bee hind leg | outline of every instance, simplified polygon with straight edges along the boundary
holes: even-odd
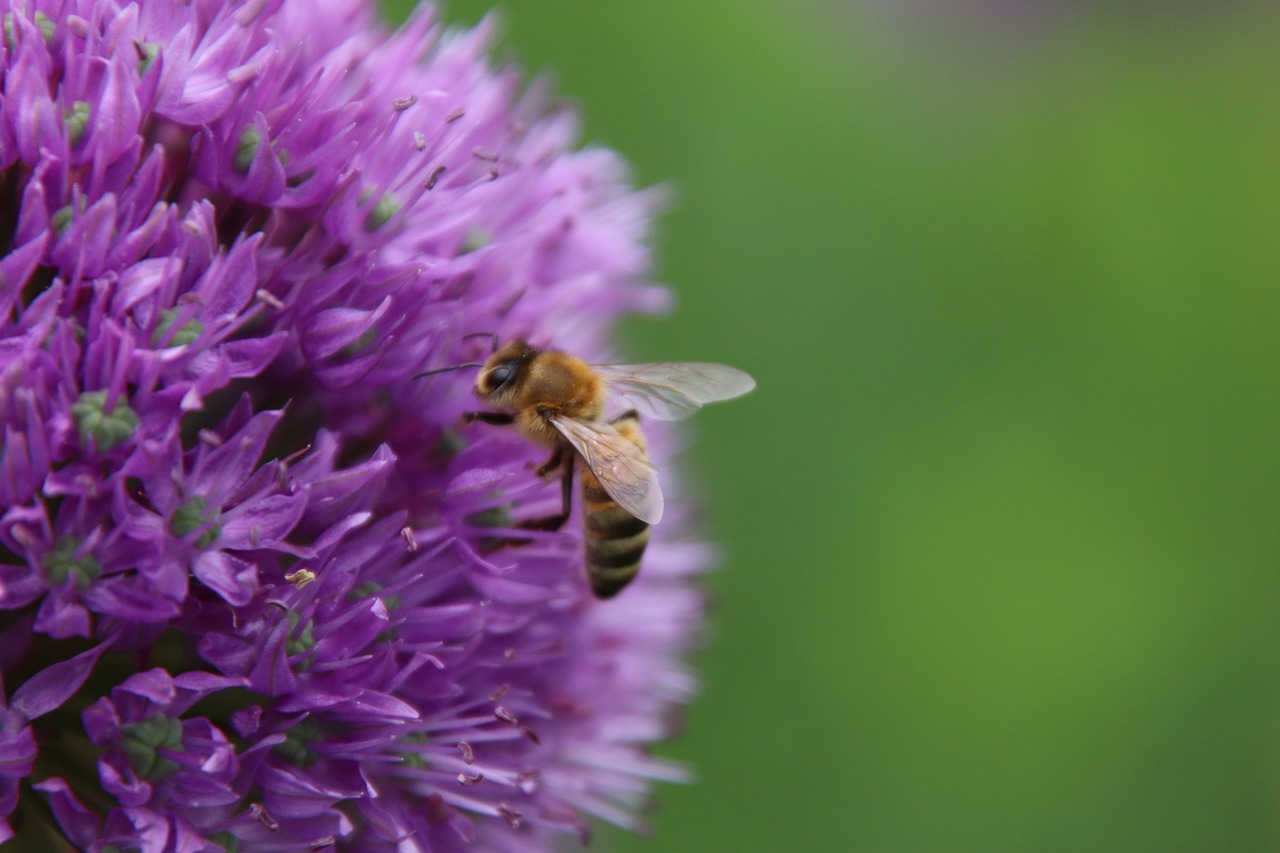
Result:
[[[570,516],[571,508],[573,465],[567,464],[562,479],[562,511],[557,514],[520,521],[508,528],[512,535],[496,537],[485,537],[481,544],[482,553],[489,553],[503,548],[527,546],[537,538],[530,535],[520,535],[520,531],[539,532],[553,532],[561,529]]]

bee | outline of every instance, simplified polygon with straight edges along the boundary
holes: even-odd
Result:
[[[559,514],[522,525],[539,529],[559,529],[571,515],[574,470],[580,460],[582,467],[587,575],[596,597],[613,597],[635,577],[648,537],[648,527],[661,521],[664,505],[656,467],[651,463],[639,424],[641,414],[664,421],[685,418],[706,403],[735,398],[752,390],[756,384],[748,374],[726,365],[689,362],[590,365],[576,357],[554,349],[539,349],[522,340],[512,340],[498,348],[496,336],[492,336],[492,354],[484,361],[428,371],[417,376],[470,367],[480,367],[473,391],[490,409],[464,414],[464,421],[514,426],[525,439],[551,450],[550,459],[535,471],[543,479],[558,471],[561,478],[562,509]],[[631,407],[621,415],[606,421],[605,408],[609,398]]]
[[[581,489],[583,506],[586,575],[594,594],[601,599],[611,598],[623,589],[638,573],[641,559],[649,539],[649,523],[621,506],[610,494],[589,466],[584,466]],[[634,445],[636,455],[648,460],[645,440],[639,426],[639,414],[634,410],[629,410],[608,422],[624,440]]]

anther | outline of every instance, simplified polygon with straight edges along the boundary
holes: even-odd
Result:
[[[270,814],[263,805],[256,803],[250,803],[249,810],[252,816],[263,826],[269,831],[275,832],[279,827],[279,823]]]
[[[497,811],[506,821],[512,829],[518,829],[521,824],[522,813],[505,803],[500,803],[497,807]]]
[[[307,569],[299,569],[284,575],[284,579],[300,590],[316,580],[317,576],[315,573]]]

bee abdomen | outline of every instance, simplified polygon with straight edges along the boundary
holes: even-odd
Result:
[[[649,538],[649,525],[624,510],[594,483],[586,482],[584,487],[586,571],[594,594],[600,598],[610,598],[623,589],[638,573],[642,557]]]
[[[589,467],[583,473],[582,492],[584,511],[586,572],[594,595],[602,599],[611,598],[629,584],[637,574],[649,537],[649,524],[627,511],[610,496]],[[632,409],[609,422],[625,438],[637,446],[643,456],[645,444],[639,425],[639,415]]]
[[[649,525],[627,514],[628,519],[641,525],[639,531],[629,535],[611,536],[605,533],[597,534],[589,531],[586,541],[586,570],[594,594],[600,598],[609,598],[616,594],[628,584],[638,573],[642,557],[649,538]]]
[[[648,524],[632,515],[615,503],[610,502],[605,505],[594,505],[588,502],[585,521],[588,538],[606,538],[615,539],[635,536],[648,528]]]

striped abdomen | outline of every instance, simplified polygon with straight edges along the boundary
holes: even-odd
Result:
[[[610,598],[622,590],[636,575],[649,537],[649,525],[620,507],[604,490],[590,469],[583,465],[582,482],[585,528],[585,553],[586,573],[594,594],[599,598]],[[630,411],[609,422],[624,436],[643,450],[645,445],[637,413]]]

